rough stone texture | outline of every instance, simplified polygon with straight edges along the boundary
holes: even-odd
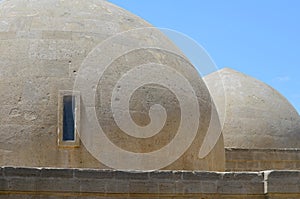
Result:
[[[300,172],[299,170],[295,171],[271,171],[265,172],[265,182],[264,180],[265,186],[265,192],[268,196],[269,199],[281,199],[286,198],[295,199],[300,198]]]
[[[148,23],[126,11],[105,1],[97,0],[79,1],[67,0],[63,1],[57,0],[3,0],[0,5],[0,165],[14,165],[46,167],[69,167],[106,168],[108,167],[96,160],[82,144],[76,148],[63,148],[57,146],[58,102],[58,91],[63,90],[72,90],[78,71],[87,55],[101,42],[119,33],[137,28],[150,27]],[[150,106],[157,100],[166,106],[169,118],[166,127],[152,143],[147,140],[146,144],[139,140],[131,139],[118,130],[113,121],[109,121],[111,113],[107,106],[111,96],[111,87],[115,84],[118,77],[129,69],[127,64],[143,64],[143,61],[168,64],[181,72],[190,82],[195,89],[198,98],[201,115],[199,122],[201,127],[195,140],[187,151],[173,164],[163,169],[187,169],[224,170],[224,156],[223,136],[218,137],[216,144],[212,151],[203,159],[198,158],[198,154],[210,121],[212,108],[209,92],[195,70],[174,45],[157,30],[153,30],[149,36],[140,34],[134,36],[141,39],[136,42],[127,37],[119,40],[110,47],[117,46],[121,49],[137,44],[147,44],[169,50],[170,51],[148,50],[137,50],[120,57],[113,62],[110,70],[106,71],[96,89],[98,93],[105,92],[104,98],[99,100],[101,104],[97,108],[97,113],[107,134],[114,143],[127,150],[135,152],[144,152],[155,150],[169,142],[172,137],[180,119],[178,103],[172,94],[161,87],[149,86],[145,88],[150,94],[144,99],[145,90],[141,89],[133,95],[131,107],[132,118],[139,125],[146,125],[149,121],[148,111]],[[110,58],[117,52],[108,47],[103,54]],[[86,116],[83,111],[79,121],[83,121]],[[172,52],[177,52],[180,56],[173,56]],[[81,107],[82,111],[88,107]],[[218,128],[218,121],[214,121]],[[102,61],[96,63],[101,65]]]
[[[66,169],[36,168],[22,168],[2,167],[4,174],[0,176],[0,198],[86,198],[178,198],[251,198],[255,199],[276,198],[299,198],[300,194],[300,171],[275,171],[253,172],[212,172],[166,171],[144,172],[140,173],[135,171],[131,171],[123,172],[111,170]],[[60,176],[59,173],[66,173],[67,175]]]
[[[225,152],[226,156],[226,171],[252,171],[273,170],[300,170],[300,149],[242,149],[226,148]]]
[[[87,197],[102,198],[136,198],[152,198],[169,197],[196,198],[200,197],[209,198],[220,197],[229,198],[233,196],[238,198],[242,198],[246,196],[250,198],[261,198],[264,194],[264,178],[263,173],[224,173],[176,171],[166,171],[144,172],[141,173],[132,171],[123,172],[110,170],[65,169],[37,168],[20,168],[4,167],[4,175],[0,177],[0,198],[6,196],[23,197],[37,195],[43,198],[62,198],[65,196],[83,198]],[[59,175],[66,172],[66,175]]]
[[[226,68],[204,77],[204,81],[208,87],[214,101],[220,114],[221,121],[224,121],[223,130],[225,147],[232,148],[260,149],[263,148],[275,149],[280,148],[300,148],[300,117],[295,109],[282,95],[272,88],[264,83],[258,80],[231,69]],[[221,93],[220,89],[225,89]],[[225,99],[223,95],[225,92]]]

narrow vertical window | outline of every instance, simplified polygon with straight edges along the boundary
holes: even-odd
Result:
[[[74,141],[75,139],[75,102],[75,97],[73,96],[64,96],[63,99],[63,141]]]
[[[79,122],[80,116],[80,96],[78,92],[70,91],[59,91],[58,102],[58,146],[67,147],[78,147],[79,145],[79,134],[78,136],[80,120]]]

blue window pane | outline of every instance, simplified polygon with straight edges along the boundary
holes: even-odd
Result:
[[[72,96],[64,96],[63,99],[63,141],[74,141],[75,139],[75,132],[74,118],[75,114],[74,110],[75,104],[75,98]],[[74,101],[74,105],[73,103]]]

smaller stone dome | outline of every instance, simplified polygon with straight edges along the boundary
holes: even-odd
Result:
[[[287,99],[274,89],[262,82],[256,79],[231,69],[226,68],[208,75],[204,79],[216,104],[218,110],[222,121],[224,121],[223,130],[225,143],[225,147],[232,148],[246,148],[250,149],[277,148],[300,148],[300,119],[299,115],[293,106],[289,103]],[[220,89],[224,89],[225,95],[222,96]]]

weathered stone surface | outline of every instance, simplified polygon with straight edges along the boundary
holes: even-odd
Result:
[[[242,149],[226,148],[226,171],[251,171],[274,170],[300,170],[300,149]]]
[[[8,181],[8,187],[7,191],[15,192],[19,191],[23,192],[24,191],[34,191],[32,190],[37,189],[37,182],[40,180],[37,178],[10,178]]]
[[[161,169],[208,170],[224,171],[224,147],[218,117],[211,117],[215,111],[207,88],[190,62],[186,60],[179,49],[159,31],[153,28],[148,33],[140,29],[152,27],[148,23],[136,16],[106,1],[96,0],[81,1],[37,0],[3,0],[0,4],[0,165],[75,168],[103,168],[114,167],[97,160],[94,156],[101,155],[107,153],[111,158],[112,150],[96,152],[87,146],[95,139],[92,135],[87,142],[83,135],[98,132],[100,128],[83,129],[91,124],[83,124],[89,115],[84,110],[96,109],[97,120],[90,123],[99,123],[111,141],[122,149],[137,153],[147,153],[158,150],[172,142],[182,121],[192,121],[189,117],[181,117],[182,110],[177,97],[189,95],[189,91],[182,89],[177,94],[172,94],[169,88],[155,85],[144,86],[138,89],[132,96],[129,107],[131,116],[135,123],[142,127],[148,125],[150,108],[155,104],[161,104],[166,110],[168,116],[162,130],[152,139],[139,139],[131,136],[115,123],[111,109],[112,88],[117,85],[120,78],[133,68],[151,63],[159,65],[166,65],[181,74],[189,83],[193,89],[199,105],[196,111],[202,112],[196,119],[199,128],[193,131],[189,124],[185,127],[183,140],[193,136],[188,136],[190,132],[195,132],[195,137],[186,148],[178,153],[173,161],[160,167]],[[76,135],[81,135],[81,144],[76,143],[72,147],[59,144],[58,127],[63,122],[58,122],[63,109],[59,109],[58,91],[73,91],[75,81],[81,78],[80,74],[90,74],[85,70],[83,63],[90,65],[96,64],[96,68],[91,70],[93,74],[103,75],[91,89],[83,84],[83,90],[92,89],[89,93],[81,93],[80,100],[81,107],[76,106]],[[200,147],[208,143],[202,143],[206,135],[210,122],[214,122],[218,135],[213,142],[211,150],[206,153],[204,158],[198,158]],[[166,151],[167,155],[158,154],[156,159],[167,160],[177,149]],[[143,180],[149,176],[143,174],[131,174],[131,180]],[[128,177],[120,172],[113,175],[116,180],[121,180]],[[71,174],[56,170],[57,175],[66,178]],[[152,161],[140,161],[140,167],[147,167]],[[118,155],[114,159],[123,162],[131,161]],[[99,73],[101,68],[107,66],[106,60],[111,62],[103,74]],[[73,175],[81,179],[84,172],[76,171]],[[97,105],[83,100],[87,99],[95,99]],[[129,30],[133,31],[127,37],[121,34]],[[161,79],[168,81],[169,75],[162,75]],[[40,175],[44,176],[52,175],[43,170]],[[91,75],[85,75],[83,79],[90,80]],[[138,79],[132,78],[130,83],[135,84]],[[159,76],[163,74],[161,69],[155,76]],[[135,169],[139,167],[133,164],[130,169]],[[104,93],[103,98],[99,97],[98,93]],[[124,110],[118,110],[118,114],[123,114]],[[105,42],[113,37],[113,42]],[[122,84],[119,90],[126,89]],[[100,143],[90,144],[95,147]],[[148,170],[155,170],[151,166]],[[97,174],[100,179],[102,174]],[[94,56],[93,52],[99,53]]]
[[[270,171],[265,173],[265,188],[267,185],[267,189],[266,192],[272,194],[277,194],[275,193],[282,194],[280,193],[291,194],[300,194],[300,172],[299,170],[297,171]]]
[[[157,182],[142,180],[144,181],[139,180],[129,181],[129,193],[160,193],[159,190],[160,192],[159,186]]]
[[[128,194],[130,192],[130,188],[131,188],[129,184],[130,184],[130,183],[129,179],[125,179],[123,180],[111,180],[106,183],[106,193],[115,193]]]
[[[159,181],[169,181],[171,179],[176,181],[181,180],[182,180],[182,177],[183,173],[179,171],[166,171],[162,172],[158,171],[154,171],[154,172],[149,173],[149,178],[150,180]]]
[[[295,109],[284,97],[271,87],[256,79],[228,68],[226,68],[204,77],[204,80],[210,92],[220,114],[221,120],[223,123],[223,130],[225,147],[232,148],[259,149],[265,149],[269,148],[273,149],[282,148],[300,148],[300,119],[299,115]]]
[[[3,168],[3,173],[4,177],[40,177],[41,175],[41,171],[40,169],[32,168],[23,168],[9,167],[5,167],[7,168]]]
[[[102,179],[110,179],[114,178],[114,172],[110,170],[99,170],[83,169],[78,169],[74,171],[74,177],[79,178],[85,178]]]
[[[245,173],[226,173],[223,175],[223,179],[221,183],[219,184],[220,190],[222,193],[233,194],[231,193],[248,194],[260,194],[264,191],[263,176],[261,173],[250,173],[243,172]]]
[[[72,178],[73,179],[65,178],[43,178],[39,178],[37,181],[36,188],[42,192],[49,192],[47,191],[54,192],[78,192],[79,189],[80,191],[80,185],[79,180]],[[50,185],[52,186],[49,186]]]
[[[96,179],[92,177],[87,177],[83,179],[80,179],[80,190],[78,191],[85,193],[106,193],[106,188],[109,181],[108,179]]]
[[[183,172],[182,175],[182,179],[185,180],[196,180],[200,181],[209,179],[210,180],[220,180],[221,175],[217,173],[203,172],[199,172],[196,171],[192,172]]]
[[[120,171],[116,171],[114,174],[115,179],[117,180],[121,179],[120,180],[124,179],[135,180],[148,180],[149,178],[149,173],[147,172],[128,172]]]
[[[41,172],[41,177],[47,178],[51,177],[64,178],[73,178],[74,174],[74,170],[68,169],[42,169]]]
[[[122,172],[111,170],[66,169],[40,168],[16,168],[6,167],[0,169],[5,171],[10,175],[0,176],[0,198],[36,198],[59,199],[68,197],[75,198],[138,198],[207,198],[213,199],[218,198],[243,198],[264,199],[262,198],[282,199],[299,198],[300,192],[299,186],[300,175],[300,171],[284,171],[246,172],[196,172],[198,177],[195,177],[195,172],[179,171],[175,172],[186,177],[174,179],[170,171],[140,172]],[[37,175],[42,171],[48,175]],[[61,172],[65,172],[67,175],[60,176]],[[117,180],[114,176],[119,176]],[[151,176],[157,176],[152,179]]]
[[[0,191],[3,191],[8,189],[8,181],[2,177],[0,179]]]

